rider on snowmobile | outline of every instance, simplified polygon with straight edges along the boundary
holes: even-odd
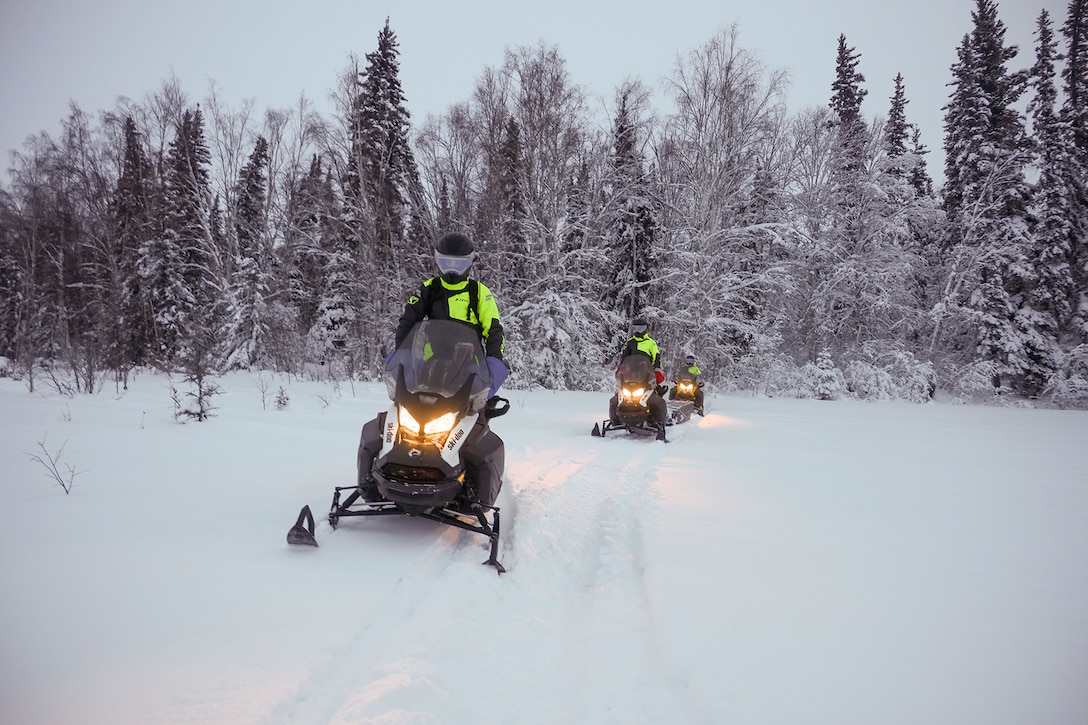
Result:
[[[487,411],[477,422],[463,446],[464,458],[469,479],[475,481],[480,501],[488,506],[493,503],[501,485],[501,466],[489,465],[501,453],[502,441],[487,427],[486,420],[494,412],[494,406],[504,401],[494,396],[509,372],[503,359],[504,337],[497,305],[491,292],[483,283],[469,279],[469,271],[476,256],[472,243],[467,236],[459,233],[448,233],[439,240],[434,255],[440,275],[425,281],[417,294],[410,296],[401,315],[395,335],[396,347],[400,347],[415,325],[425,319],[453,320],[468,323],[475,328],[483,343],[490,380]],[[364,427],[358,458],[359,486],[366,501],[378,500],[377,490],[369,476],[372,464],[382,446],[381,429],[375,419]]]
[[[485,347],[487,367],[492,381],[488,397],[493,397],[509,373],[503,357],[505,341],[497,305],[489,288],[479,281],[469,279],[469,271],[476,256],[472,242],[462,233],[448,233],[440,239],[433,254],[441,275],[426,280],[418,292],[410,296],[399,321],[395,336],[395,345],[399,347],[415,324],[426,318],[459,320],[474,325]]]
[[[649,357],[655,369],[655,386],[661,386],[666,377],[660,367],[660,354],[657,342],[648,335],[648,321],[642,317],[632,320],[631,334],[620,354],[621,360],[631,355],[642,354]],[[657,440],[665,440],[665,428],[667,416],[667,405],[661,396],[659,388],[655,387],[647,402],[647,406],[658,429]],[[610,421],[617,426],[620,422],[617,414],[618,402],[618,394],[614,394],[610,400],[609,407]]]
[[[705,415],[703,406],[704,398],[702,372],[696,363],[694,355],[689,354],[684,358],[684,363],[677,368],[675,377],[675,381],[678,382],[683,379],[687,379],[693,381],[695,386],[693,394],[694,396],[694,406],[695,412],[701,416]],[[677,392],[675,384],[673,388],[670,392],[670,399],[676,399]]]

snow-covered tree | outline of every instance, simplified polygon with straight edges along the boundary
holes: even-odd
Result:
[[[904,161],[910,150],[908,143],[913,138],[912,134],[913,128],[907,121],[906,114],[906,106],[909,102],[906,98],[902,74],[897,74],[894,80],[894,89],[888,116],[884,129],[884,139],[883,150],[889,161],[887,172],[896,177],[906,177],[910,171]]]
[[[1061,29],[1067,43],[1065,65],[1062,72],[1064,99],[1060,114],[1062,123],[1072,138],[1069,176],[1068,180],[1071,206],[1069,220],[1073,225],[1072,234],[1071,272],[1077,292],[1070,328],[1083,344],[1088,344],[1088,0],[1069,0],[1067,17]]]
[[[977,0],[973,30],[962,42],[957,63],[953,67],[953,92],[945,114],[946,177],[945,206],[949,221],[947,290],[957,286],[959,294],[944,297],[943,308],[964,314],[967,329],[977,328],[973,353],[992,365],[996,377],[1022,380],[1033,373],[1033,332],[1027,332],[1018,314],[1033,280],[1029,257],[1031,245],[1026,216],[1028,194],[1025,173],[1030,147],[1017,103],[1026,85],[1026,73],[1009,71],[1005,65],[1017,55],[1017,47],[1004,44],[1005,27],[992,0]]]
[[[119,271],[119,283],[114,292],[118,300],[118,314],[115,331],[120,354],[114,365],[127,366],[144,364],[152,350],[153,321],[137,268],[140,249],[143,244],[162,232],[161,225],[157,225],[159,190],[153,167],[145,153],[136,124],[131,116],[126,116],[123,129],[124,145],[121,170],[111,204],[114,241],[113,249]]]
[[[638,315],[644,308],[661,303],[661,291],[653,289],[657,272],[656,247],[657,217],[652,189],[646,172],[642,144],[646,140],[639,138],[639,110],[645,107],[645,99],[639,97],[640,86],[626,84],[618,91],[616,116],[614,121],[610,172],[605,186],[608,197],[604,200],[608,224],[608,237],[611,262],[604,302],[628,321]]]
[[[349,129],[351,157],[346,180],[343,221],[357,258],[355,264],[368,283],[366,297],[342,302],[354,308],[353,312],[346,310],[341,320],[356,319],[353,330],[357,362],[368,368],[377,368],[391,342],[391,334],[408,290],[419,285],[432,249],[419,247],[424,243],[420,220],[427,216],[420,207],[424,198],[409,138],[410,118],[399,76],[398,41],[387,20],[379,34],[377,49],[366,55],[366,68],[357,75]]]
[[[1056,106],[1055,65],[1057,50],[1047,13],[1044,9],[1038,19],[1036,61],[1032,69],[1032,83],[1035,93],[1029,105],[1038,155],[1039,179],[1035,189],[1032,211],[1034,241],[1030,259],[1034,272],[1033,284],[1020,313],[1038,338],[1034,355],[1039,358],[1036,368],[1034,387],[1042,386],[1057,366],[1059,339],[1070,322],[1077,295],[1072,273],[1073,252],[1075,245],[1073,195],[1071,183],[1075,165],[1072,138],[1068,126],[1059,121]]]
[[[246,164],[242,167],[233,195],[235,207],[234,211],[236,255],[227,298],[229,308],[226,312],[223,331],[226,344],[225,367],[247,369],[257,364],[268,363],[270,357],[267,340],[272,323],[269,307],[272,283],[270,271],[271,257],[268,240],[268,226],[266,220],[268,145],[263,136],[259,136]]]
[[[166,159],[164,186],[164,215],[162,233],[141,244],[138,267],[155,325],[156,359],[169,366],[178,361],[187,351],[212,349],[211,339],[215,333],[215,308],[220,296],[220,270],[216,268],[211,221],[212,198],[209,183],[209,154],[203,140],[202,117],[199,109],[185,111],[178,125]]]
[[[668,327],[660,340],[668,358],[696,350],[709,369],[722,369],[734,358],[762,345],[756,338],[768,333],[768,310],[757,309],[768,291],[780,288],[780,265],[754,237],[774,229],[762,223],[752,228],[743,217],[749,208],[757,172],[776,168],[776,152],[782,142],[784,75],[768,69],[756,54],[739,46],[736,26],[721,31],[679,61],[667,84],[676,108],[654,140],[653,179],[661,206],[657,235],[660,251],[655,277],[663,287],[661,307],[650,312]]]

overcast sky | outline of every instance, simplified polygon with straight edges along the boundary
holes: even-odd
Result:
[[[361,59],[374,49],[387,16],[399,42],[402,85],[414,125],[468,98],[483,69],[501,65],[505,48],[544,44],[557,46],[571,76],[599,104],[611,104],[614,89],[627,77],[638,77],[655,90],[683,56],[735,22],[741,46],[756,53],[769,67],[790,72],[789,104],[793,111],[829,102],[839,33],[861,56],[859,68],[869,93],[862,108],[867,117],[886,115],[896,73],[904,75],[908,121],[920,125],[932,175],[939,177],[943,166],[942,119],[956,47],[971,27],[975,0],[673,0],[559,0],[515,2],[508,0],[355,0],[191,0],[182,4],[157,0],[0,0],[0,149],[6,171],[9,151],[20,147],[28,136],[43,131],[55,136],[72,100],[90,115],[113,108],[119,96],[142,99],[174,74],[194,102],[204,97],[212,80],[230,105],[251,97],[258,109],[291,107],[303,92],[321,112],[332,114],[327,98],[352,52]],[[1066,15],[1066,0],[1002,0],[998,14],[1008,28],[1006,42],[1021,46],[1011,69],[1031,66],[1034,56],[1036,19],[1044,7],[1051,15],[1056,33]]]

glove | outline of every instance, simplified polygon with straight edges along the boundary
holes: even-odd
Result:
[[[655,371],[655,375],[656,383],[659,385],[663,383],[665,379],[665,375],[663,371],[658,367]]]
[[[487,356],[486,362],[490,377],[490,388],[488,398],[493,397],[507,377],[509,372],[504,362],[499,357]]]

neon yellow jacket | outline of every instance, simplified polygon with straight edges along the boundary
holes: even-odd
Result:
[[[641,352],[649,356],[655,368],[660,367],[660,355],[658,345],[654,339],[645,334],[639,335],[635,334],[627,341],[622,354],[623,358],[636,352]]]
[[[487,356],[502,359],[505,341],[497,304],[491,291],[482,283],[472,279],[456,284],[450,284],[438,277],[425,280],[418,294],[410,295],[398,324],[395,339],[398,348],[414,325],[425,318],[459,320],[474,325],[480,333]]]

